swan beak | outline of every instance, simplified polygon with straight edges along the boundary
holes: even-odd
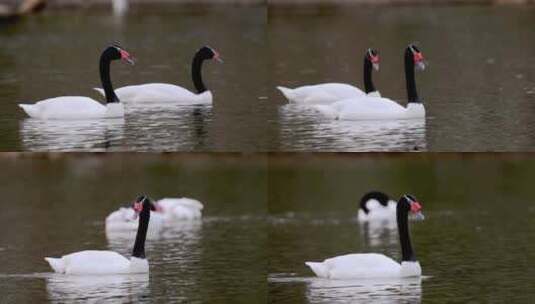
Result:
[[[128,52],[124,50],[120,50],[121,57],[121,61],[122,60],[127,63],[131,65],[133,65],[135,64],[135,60]]]
[[[373,63],[372,65],[375,71],[379,71],[379,63]]]
[[[223,59],[220,59],[222,58],[218,55],[220,54],[218,54],[214,56],[213,59],[220,63],[224,63]]]
[[[420,212],[415,213],[413,217],[414,219],[414,220],[418,221],[422,221],[426,218],[425,217],[422,212],[418,211]]]
[[[419,71],[424,71],[426,67],[425,63],[422,61],[418,61],[416,64],[416,69]]]

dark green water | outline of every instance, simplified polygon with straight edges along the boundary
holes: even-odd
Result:
[[[267,230],[266,221],[266,160],[263,156],[153,155],[121,154],[107,155],[62,155],[13,157],[0,154],[0,162],[5,170],[0,179],[4,210],[0,215],[0,286],[3,303],[153,303],[158,302],[173,303],[253,303],[260,299],[266,299]],[[146,254],[150,265],[149,277],[108,277],[76,278],[54,275],[43,257],[56,256],[87,249],[114,250],[130,257],[133,243],[106,239],[104,232],[104,220],[107,215],[142,192],[150,194],[153,198],[172,197],[194,197],[204,204],[202,223],[166,232],[159,240],[147,240]]]
[[[269,106],[265,98],[267,94],[266,48],[265,33],[266,14],[263,6],[183,5],[134,6],[127,16],[118,19],[107,7],[76,10],[46,11],[42,14],[23,19],[17,23],[0,26],[0,150],[59,151],[255,151],[268,149],[266,120],[276,114],[276,108]],[[87,96],[98,100],[102,98],[91,88],[100,86],[98,63],[101,49],[118,40],[138,60],[134,67],[115,62],[111,68],[112,80],[115,88],[127,85],[158,82],[176,84],[193,91],[190,68],[194,53],[203,45],[208,45],[219,51],[225,63],[206,62],[202,71],[205,84],[214,95],[213,106],[181,107],[127,106],[125,120],[96,120],[80,122],[30,120],[17,106],[18,103],[30,103],[57,96]]]
[[[276,127],[279,137],[273,150],[296,151],[410,151],[416,146],[419,150],[440,151],[529,151],[535,150],[535,126],[532,118],[535,114],[535,76],[533,68],[535,61],[535,6],[458,6],[320,5],[282,6],[270,6],[268,22],[272,79],[276,82],[271,93],[274,102],[282,105]],[[286,105],[287,101],[274,87],[280,85],[291,87],[327,82],[340,82],[354,84],[363,89],[362,64],[365,50],[371,47],[380,50],[381,70],[373,75],[375,86],[384,96],[403,104],[407,101],[403,68],[403,51],[410,42],[417,42],[428,63],[426,71],[416,74],[417,89],[426,109],[426,124],[407,121],[403,123],[331,121],[301,108]]]
[[[423,156],[348,155],[328,156],[309,155],[295,158],[283,156],[270,162],[269,183],[269,212],[271,219],[268,242],[269,302],[276,303],[441,303],[449,302],[462,303],[529,303],[533,297],[535,225],[533,219],[535,215],[534,190],[532,182],[535,178],[535,161],[529,156],[468,155],[462,156],[445,155]],[[379,189],[397,197],[405,193],[413,194],[421,201],[426,220],[411,224],[412,242],[424,276],[423,280],[378,281],[332,281],[319,279],[304,265],[304,261],[321,261],[326,258],[348,253],[371,252],[382,253],[399,261],[401,255],[396,229],[360,225],[356,220],[359,197],[371,189]]]

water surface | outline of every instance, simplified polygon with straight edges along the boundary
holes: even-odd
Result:
[[[502,159],[489,155],[477,158],[468,156],[396,156],[392,157],[315,155],[296,158],[282,156],[270,160],[269,189],[269,207],[270,221],[268,242],[269,260],[268,269],[269,303],[360,303],[373,301],[380,303],[509,302],[528,303],[535,295],[532,286],[535,232],[533,218],[535,214],[534,191],[531,182],[534,178],[535,162],[529,157]],[[395,225],[381,225],[359,224],[356,218],[360,196],[373,189],[383,190],[396,198],[405,193],[413,194],[421,201],[426,219],[421,222],[411,222],[412,243],[425,276],[421,279],[383,280],[328,280],[316,278],[304,263],[349,253],[370,252],[381,253],[400,261],[401,251]]]
[[[294,87],[325,82],[340,82],[352,84],[362,88],[362,65],[365,49],[372,47],[380,50],[381,70],[373,75],[375,86],[383,95],[404,105],[407,101],[403,68],[403,49],[411,42],[416,42],[420,47],[428,64],[426,70],[416,74],[417,89],[426,109],[427,115],[424,127],[409,122],[384,134],[374,125],[384,125],[384,122],[362,123],[354,123],[354,127],[348,129],[345,122],[331,122],[326,126],[325,119],[287,107],[280,107],[281,119],[274,123],[272,140],[275,150],[370,151],[411,151],[416,144],[421,150],[440,151],[520,151],[535,150],[535,125],[532,118],[535,114],[535,75],[532,68],[535,64],[535,6],[424,6],[352,5],[269,5],[268,34],[273,84],[270,95],[274,102],[284,106],[287,102],[281,93],[275,90],[276,85]],[[361,131],[365,136],[355,134],[354,130]]]
[[[261,157],[182,155],[163,156],[153,155],[133,155],[121,153],[112,155],[35,155],[31,157],[3,155],[0,160],[5,173],[1,178],[2,192],[7,207],[0,215],[0,285],[3,303],[152,303],[156,302],[175,303],[249,303],[266,298],[266,195],[265,160]],[[52,273],[43,256],[57,256],[86,249],[113,250],[130,257],[134,240],[116,235],[105,236],[104,219],[111,212],[144,192],[157,199],[165,197],[193,197],[204,203],[203,220],[177,226],[147,240],[146,253],[150,267],[149,275],[95,276],[67,276]]]
[[[269,107],[265,98],[267,81],[265,43],[265,10],[262,6],[188,5],[135,5],[125,17],[115,17],[107,7],[75,10],[46,11],[42,14],[23,19],[16,23],[3,25],[0,31],[0,150],[48,151],[52,150],[73,151],[248,151],[267,150],[267,138],[266,116],[275,111],[276,107]],[[194,53],[205,44],[217,50],[224,60],[223,64],[209,61],[204,64],[202,72],[205,84],[214,95],[213,106],[195,107],[160,107],[149,104],[137,106],[125,103],[126,117],[121,123],[111,120],[94,120],[87,122],[44,122],[29,118],[17,107],[17,103],[30,103],[57,96],[86,96],[102,101],[102,97],[91,88],[101,87],[97,63],[102,49],[114,41],[119,41],[138,60],[134,67],[116,62],[111,66],[112,82],[116,88],[127,85],[158,82],[176,84],[193,91],[190,68]]]

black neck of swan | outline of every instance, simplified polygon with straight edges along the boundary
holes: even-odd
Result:
[[[418,96],[416,88],[415,75],[415,71],[414,56],[411,50],[408,47],[405,52],[404,60],[405,66],[406,89],[409,103],[419,103],[421,102]]]
[[[113,88],[110,76],[110,66],[112,59],[111,60],[112,55],[111,54],[112,50],[107,48],[102,54],[100,58],[100,63],[99,65],[101,82],[104,90],[106,99],[106,103],[110,103],[119,102],[119,100],[114,91]]]
[[[376,91],[375,87],[372,81],[372,75],[373,65],[368,56],[365,56],[364,61],[364,67],[363,72],[365,93],[368,94],[368,93]]]
[[[140,212],[138,230],[136,236],[133,252],[132,256],[138,258],[145,259],[145,246],[146,236],[148,228],[150,217],[150,203],[144,202],[142,211]]]
[[[198,94],[200,94],[206,91],[208,91],[207,90],[203,82],[201,72],[203,62],[206,58],[203,56],[202,52],[198,51],[195,55],[193,59],[192,66],[192,77],[195,88],[196,89]]]
[[[367,193],[361,198],[360,203],[360,207],[367,215],[369,212],[369,210],[366,205],[369,200],[374,199],[378,201],[382,206],[386,207],[388,202],[390,199],[388,195],[384,193],[377,191],[372,191]]]
[[[402,252],[402,261],[416,261],[416,257],[411,244],[408,222],[408,215],[410,207],[406,201],[402,198],[397,204],[396,213],[398,230]]]

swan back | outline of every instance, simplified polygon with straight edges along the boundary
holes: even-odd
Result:
[[[321,84],[304,86],[293,89],[282,87],[281,86],[277,87],[290,102],[314,105],[330,104],[339,100],[356,97],[365,96],[365,93],[361,90],[351,85],[340,83],[325,83]]]
[[[400,264],[385,255],[372,253],[368,253],[364,254],[349,254],[327,259],[322,262],[308,262],[306,263],[318,277],[333,279],[353,279],[376,278],[397,277],[401,277],[401,268]]]
[[[161,209],[165,216],[169,220],[190,220],[197,219],[201,218],[202,214],[201,212],[204,207],[201,202],[197,200],[189,198],[165,198],[156,202],[156,205]]]
[[[50,258],[45,258],[49,263],[53,270],[60,273],[76,275],[95,274],[112,274],[130,273],[130,261],[118,253],[111,251],[86,250],[66,255],[58,259]]]

